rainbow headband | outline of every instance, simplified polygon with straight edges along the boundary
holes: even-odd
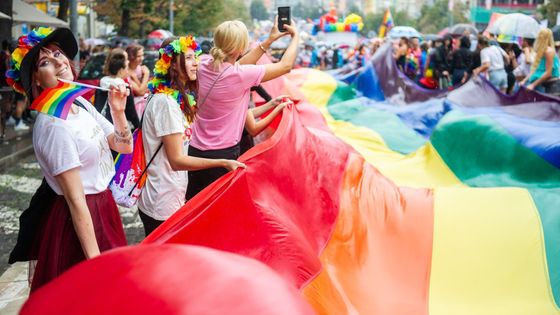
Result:
[[[35,28],[27,35],[19,37],[18,46],[11,55],[11,69],[6,72],[6,79],[8,84],[17,92],[25,95],[26,93],[21,83],[21,74],[20,70],[21,64],[24,58],[31,49],[45,38],[51,33],[52,33],[54,29],[43,27]]]

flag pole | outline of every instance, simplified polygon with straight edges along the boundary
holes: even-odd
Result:
[[[58,78],[58,81],[60,81],[64,83],[67,83],[76,85],[89,88],[96,89],[109,92],[110,90],[106,88],[104,88],[97,86],[84,83],[77,82],[69,80]],[[128,84],[125,84],[125,86],[128,86]]]

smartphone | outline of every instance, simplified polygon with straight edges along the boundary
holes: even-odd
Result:
[[[290,8],[289,6],[287,7],[278,7],[278,27],[279,31],[283,32],[287,31],[286,30],[283,25],[291,25]]]

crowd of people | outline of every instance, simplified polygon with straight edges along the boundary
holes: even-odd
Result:
[[[497,41],[492,35],[488,37],[482,34],[477,36],[466,34],[456,38],[447,35],[439,39],[420,43],[419,38],[409,38],[403,37],[395,44],[394,55],[398,68],[409,78],[425,88],[432,89],[449,89],[463,84],[473,76],[482,75],[495,87],[504,93],[511,94],[521,86],[531,90],[557,94],[560,77],[558,55],[556,51],[551,29],[544,28],[539,31],[536,39],[524,38],[521,44]]]
[[[344,68],[348,71],[360,68],[366,65],[370,60],[382,43],[382,39],[375,39],[364,41],[353,47],[346,44],[335,44],[329,45],[322,43],[305,43],[299,54],[296,62],[298,66],[313,68],[321,70],[335,70]]]

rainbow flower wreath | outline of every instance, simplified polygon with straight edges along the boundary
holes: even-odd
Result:
[[[25,56],[34,46],[40,42],[46,37],[54,30],[50,28],[40,27],[35,29],[34,29],[26,36],[20,36],[18,43],[18,47],[12,52],[11,57],[11,70],[6,71],[6,80],[9,85],[17,92],[25,95],[26,93],[21,83],[21,74],[20,70],[21,64]]]
[[[170,67],[173,54],[184,54],[190,47],[194,52],[197,58],[202,52],[200,47],[193,36],[189,35],[178,38],[165,47],[159,49],[160,59],[156,62],[154,70],[154,77],[148,84],[148,88],[152,94],[161,93],[167,94],[174,98],[183,110],[186,105],[190,104],[193,108],[196,104],[193,94],[195,91],[191,91],[187,94],[188,102],[185,102],[181,93],[177,90],[171,88],[167,75]]]

